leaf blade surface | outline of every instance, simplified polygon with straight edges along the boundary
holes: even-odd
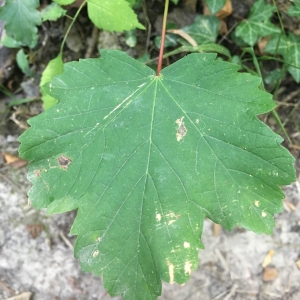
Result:
[[[270,95],[258,90],[259,79],[253,76],[237,73],[237,66],[215,60],[215,54],[192,54],[163,70],[158,78],[151,69],[120,52],[107,50],[101,52],[101,58],[66,64],[64,73],[54,78],[46,90],[53,97],[58,99],[59,103],[41,115],[30,120],[31,128],[20,138],[21,144],[20,152],[23,158],[30,160],[29,177],[33,184],[30,194],[31,201],[37,208],[48,207],[48,213],[62,212],[78,208],[78,213],[71,232],[78,236],[75,247],[75,254],[84,270],[103,275],[105,286],[111,295],[121,294],[126,299],[154,299],[161,293],[161,281],[184,283],[198,264],[198,249],[204,247],[200,239],[204,217],[208,217],[230,230],[237,224],[258,232],[270,232],[274,224],[272,215],[281,210],[283,194],[277,185],[287,184],[294,179],[291,155],[279,145],[282,140],[254,116],[274,108]]]

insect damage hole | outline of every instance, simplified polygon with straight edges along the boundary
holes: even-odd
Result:
[[[57,159],[60,169],[61,168],[65,170],[68,168],[72,161],[71,159],[66,156],[62,155],[58,158]]]
[[[178,124],[178,128],[176,134],[176,138],[178,142],[180,142],[186,134],[187,132],[187,130],[185,126],[183,121],[184,117],[180,117],[182,118],[176,120],[176,124]]]

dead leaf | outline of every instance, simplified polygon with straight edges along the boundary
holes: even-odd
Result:
[[[272,258],[275,253],[274,250],[271,249],[265,257],[263,263],[262,262],[262,267],[265,268],[272,262]]]
[[[179,35],[180,36],[183,38],[193,46],[198,46],[198,45],[194,39],[188,34],[182,30],[180,29],[169,29],[171,30],[167,30],[167,32]]]
[[[258,44],[259,53],[262,55],[266,53],[265,52],[264,50],[266,46],[270,39],[269,37],[263,37],[259,39]]]
[[[296,261],[296,265],[299,270],[300,270],[300,258]]]
[[[220,235],[221,225],[219,224],[214,223],[213,226],[213,236],[215,236],[215,237]]]
[[[219,19],[223,19],[232,14],[232,2],[231,0],[227,0],[225,4],[222,9],[215,14]],[[210,11],[209,11],[208,7],[204,1],[203,3],[203,14],[206,15],[211,15]]]
[[[221,20],[220,23],[219,33],[220,35],[224,35],[228,33],[228,29],[227,24],[224,20]]]
[[[276,268],[274,267],[268,267],[264,269],[262,275],[262,279],[264,282],[268,282],[272,281],[276,279],[278,275],[278,272]]]
[[[296,206],[295,208],[294,204],[287,200],[284,201],[284,206],[287,211],[292,212],[290,211],[294,211],[296,210]]]
[[[30,292],[24,292],[24,293],[5,299],[7,300],[30,300],[32,293]]]
[[[40,234],[43,229],[43,225],[41,224],[27,224],[26,226],[26,230],[30,233],[33,238],[35,238],[40,235]]]
[[[227,0],[223,8],[218,12],[217,12],[216,16],[220,19],[223,19],[232,14],[232,2],[231,0]]]
[[[6,164],[15,168],[20,168],[26,165],[27,165],[28,162],[22,159],[17,156],[4,152],[2,152],[2,155],[4,160]]]

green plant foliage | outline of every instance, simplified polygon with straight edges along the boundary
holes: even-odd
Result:
[[[205,2],[207,5],[212,15],[216,14],[219,11],[223,8],[226,2],[226,0],[205,0]]]
[[[125,0],[112,0],[108,1],[98,0],[87,0],[88,6],[88,14],[90,19],[96,26],[105,30],[122,32],[125,30],[129,30],[137,28],[144,29],[144,26],[138,22],[137,17],[127,1]]]
[[[182,30],[191,36],[195,41],[198,45],[202,45],[215,43],[218,34],[220,23],[219,19],[214,16],[210,16],[198,15],[190,26],[183,27]],[[180,44],[186,46],[190,46],[190,43],[178,35],[167,32],[164,47],[174,47]],[[161,47],[160,46],[161,36],[157,36],[154,41],[157,48]],[[174,27],[169,26],[171,27],[167,29],[174,29]]]
[[[218,35],[219,28],[220,26],[220,22],[218,18],[214,16],[210,16],[198,15],[195,19],[192,25],[182,28],[182,30],[189,34],[197,43],[199,45],[211,43],[215,42]]]
[[[272,38],[268,43],[265,49],[265,51],[275,55],[278,54],[282,55],[285,62],[286,63],[291,65],[288,68],[289,73],[290,73],[298,84],[300,81],[300,68],[299,70],[300,64],[300,37],[292,33],[288,33],[290,34],[286,36],[277,35]]]
[[[18,65],[18,66],[22,71],[22,72],[28,76],[33,76],[33,74],[31,70],[30,69],[28,60],[27,56],[22,48],[17,53],[16,57],[16,61]]]
[[[41,12],[41,14],[43,22],[46,21],[55,21],[60,18],[66,14],[66,10],[64,10],[61,6],[54,2],[52,2],[52,3],[44,8]]]
[[[275,85],[282,77],[282,70],[278,68],[277,68],[269,72],[268,73],[264,78],[265,83],[269,85],[275,86]]]
[[[164,57],[166,57],[180,53],[185,52],[201,52],[199,53],[208,52],[212,52],[216,53],[221,54],[228,57],[229,58],[231,58],[231,55],[227,48],[224,47],[220,45],[214,43],[212,44],[205,44],[198,46],[182,46],[164,55]],[[220,59],[220,57],[217,58]]]
[[[42,96],[42,99],[44,103],[44,109],[46,110],[53,106],[53,105],[57,103],[57,100],[48,94],[43,87],[43,85],[51,81],[52,77],[59,74],[63,73],[64,69],[63,61],[62,59],[62,55],[60,52],[60,54],[49,62],[41,77],[40,88]]]
[[[259,37],[262,37],[277,34],[275,33],[280,33],[280,29],[270,22],[270,18],[276,8],[272,5],[266,4],[265,0],[257,0],[252,7],[249,16],[238,25],[235,30],[235,35],[240,38],[246,43],[251,46],[255,45]]]
[[[179,39],[178,35],[169,33],[167,33],[165,37],[164,46],[164,48],[173,47],[179,46],[178,45]],[[154,40],[154,43],[157,49],[158,48],[159,50],[161,41],[161,36],[156,36]]]
[[[300,18],[300,0],[294,0],[291,4],[290,8],[288,9],[287,14],[294,17]]]
[[[17,42],[16,40],[9,36],[5,36],[1,41],[1,44],[6,47],[9,48],[18,48],[22,47],[23,44],[21,42]]]
[[[133,29],[134,30],[126,31],[125,34],[125,40],[126,44],[130,47],[135,47],[137,43],[136,31]]]
[[[153,70],[119,51],[104,50],[99,59],[90,59],[65,64],[64,73],[54,78],[44,89],[60,102],[40,115],[29,120],[31,127],[20,138],[20,156],[30,162],[28,176],[33,185],[29,193],[30,200],[36,208],[48,208],[48,213],[59,213],[79,208],[71,233],[78,236],[75,246],[75,254],[84,270],[103,275],[104,285],[111,295],[121,294],[125,300],[154,299],[161,293],[161,281],[184,283],[198,266],[198,249],[203,247],[200,239],[204,218],[208,217],[230,231],[237,225],[258,232],[271,233],[274,225],[273,214],[281,211],[283,194],[279,186],[288,184],[295,179],[293,164],[294,159],[287,150],[280,145],[282,140],[255,116],[269,111],[275,107],[272,96],[258,89],[260,78],[243,73],[237,73],[239,66],[217,60],[215,54],[191,54],[164,69],[159,77]]]
[[[32,48],[36,45],[38,36],[37,35],[37,28],[36,26],[41,24],[41,18],[40,14],[36,9],[39,5],[39,0],[7,0],[4,6],[0,8],[0,20],[6,21],[5,28],[8,36],[9,36],[16,40],[16,41]]]
[[[125,0],[131,5],[129,6],[133,7],[136,2],[136,0]]]

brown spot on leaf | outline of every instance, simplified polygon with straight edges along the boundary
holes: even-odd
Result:
[[[34,172],[36,176],[36,177],[40,177],[42,172],[44,169],[43,167],[39,167],[41,168],[39,169],[34,170]],[[45,171],[46,173],[46,170]]]
[[[176,120],[176,124],[178,124],[178,128],[176,134],[176,138],[178,142],[181,141],[186,134],[187,132],[187,130],[185,126],[183,121],[184,117],[180,117],[182,118]]]
[[[35,175],[38,177],[42,176],[41,175],[40,171],[38,170],[34,170]]]
[[[58,163],[60,167],[61,168],[65,170],[67,169],[70,164],[71,164],[72,160],[66,156],[62,155],[58,158],[57,159]]]

